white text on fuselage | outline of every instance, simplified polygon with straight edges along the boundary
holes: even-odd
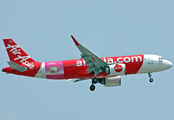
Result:
[[[35,68],[34,67],[34,65],[28,62],[27,59],[32,58],[29,56],[20,56],[21,54],[20,49],[16,49],[20,47],[19,45],[12,45],[8,44],[8,47],[7,45],[6,49],[11,48],[13,48],[9,51],[11,52],[15,55],[17,55],[17,56],[17,58],[14,58],[14,61],[21,59],[20,62],[21,63],[24,65],[25,65],[31,69]],[[16,54],[20,54],[18,55]]]
[[[132,57],[126,56],[128,57],[120,57],[116,58],[112,59],[114,58],[102,58],[102,60],[109,64],[124,63],[128,63],[133,62],[131,63],[138,62],[142,62],[143,60],[141,56],[130,56]],[[76,66],[81,66],[86,65],[86,62],[83,60],[77,60],[76,62]],[[117,60],[113,60],[115,59],[116,59]]]

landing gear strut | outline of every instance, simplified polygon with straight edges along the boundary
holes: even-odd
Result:
[[[95,85],[98,81],[97,77],[96,77],[98,73],[99,75],[99,69],[96,68],[94,72],[94,78],[92,80],[92,85],[90,86],[90,90],[93,91],[95,90],[95,86],[94,83]]]
[[[93,91],[95,90],[95,86],[94,83],[95,85],[98,81],[96,77],[95,76],[92,80],[92,85],[90,86],[90,90]]]
[[[152,84],[153,80],[151,73],[148,73],[150,80],[149,78],[149,82],[151,82]]]

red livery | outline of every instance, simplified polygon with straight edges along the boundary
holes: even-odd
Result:
[[[148,54],[136,55],[122,56],[110,57],[106,57],[100,58],[87,49],[77,42],[75,38],[71,36],[75,44],[81,53],[81,59],[71,60],[58,61],[42,62],[38,62],[34,60],[18,45],[11,39],[3,39],[10,61],[8,61],[9,67],[3,68],[2,71],[8,73],[32,77],[42,78],[49,79],[75,79],[74,82],[76,82],[88,79],[92,79],[92,84],[90,87],[91,92],[95,89],[95,85],[93,84],[100,83],[108,87],[117,86],[121,85],[121,75],[135,74],[144,73],[148,73],[150,80],[148,81],[152,82],[153,80],[151,77],[151,73],[154,72],[162,71],[168,69],[172,67],[172,63],[170,61],[163,59],[163,57],[156,55]]]

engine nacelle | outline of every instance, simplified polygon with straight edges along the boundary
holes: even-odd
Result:
[[[119,86],[121,85],[121,76],[118,76],[114,77],[107,77],[100,80],[99,79],[99,83],[100,83],[106,86],[106,87],[110,87]]]
[[[121,75],[125,75],[126,69],[125,64],[117,64],[119,65],[112,64],[114,65],[109,65],[105,72],[109,74],[109,76],[114,76]]]

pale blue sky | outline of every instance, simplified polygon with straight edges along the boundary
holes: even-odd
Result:
[[[9,65],[5,62],[9,60],[2,39],[7,38],[11,38],[15,40],[31,57],[37,61],[50,61],[74,59],[80,58],[80,53],[71,39],[71,34],[84,46],[100,57],[151,53],[160,55],[174,63],[174,10],[174,0],[115,0],[97,1],[63,0],[65,1],[53,0],[46,1],[40,0],[21,1],[17,0],[0,0],[0,40],[1,38],[0,51],[1,56],[0,63],[0,69]],[[154,119],[163,120],[165,119],[170,120],[174,120],[174,76],[173,72],[174,68],[165,71],[152,74],[154,82],[149,84],[149,79],[147,74],[122,76],[122,86],[107,88],[97,83],[96,89],[93,93],[89,89],[92,80],[75,83],[67,81],[56,81],[11,75],[0,72],[0,120],[63,120],[68,120],[72,119],[81,120],[127,120],[140,120]]]

